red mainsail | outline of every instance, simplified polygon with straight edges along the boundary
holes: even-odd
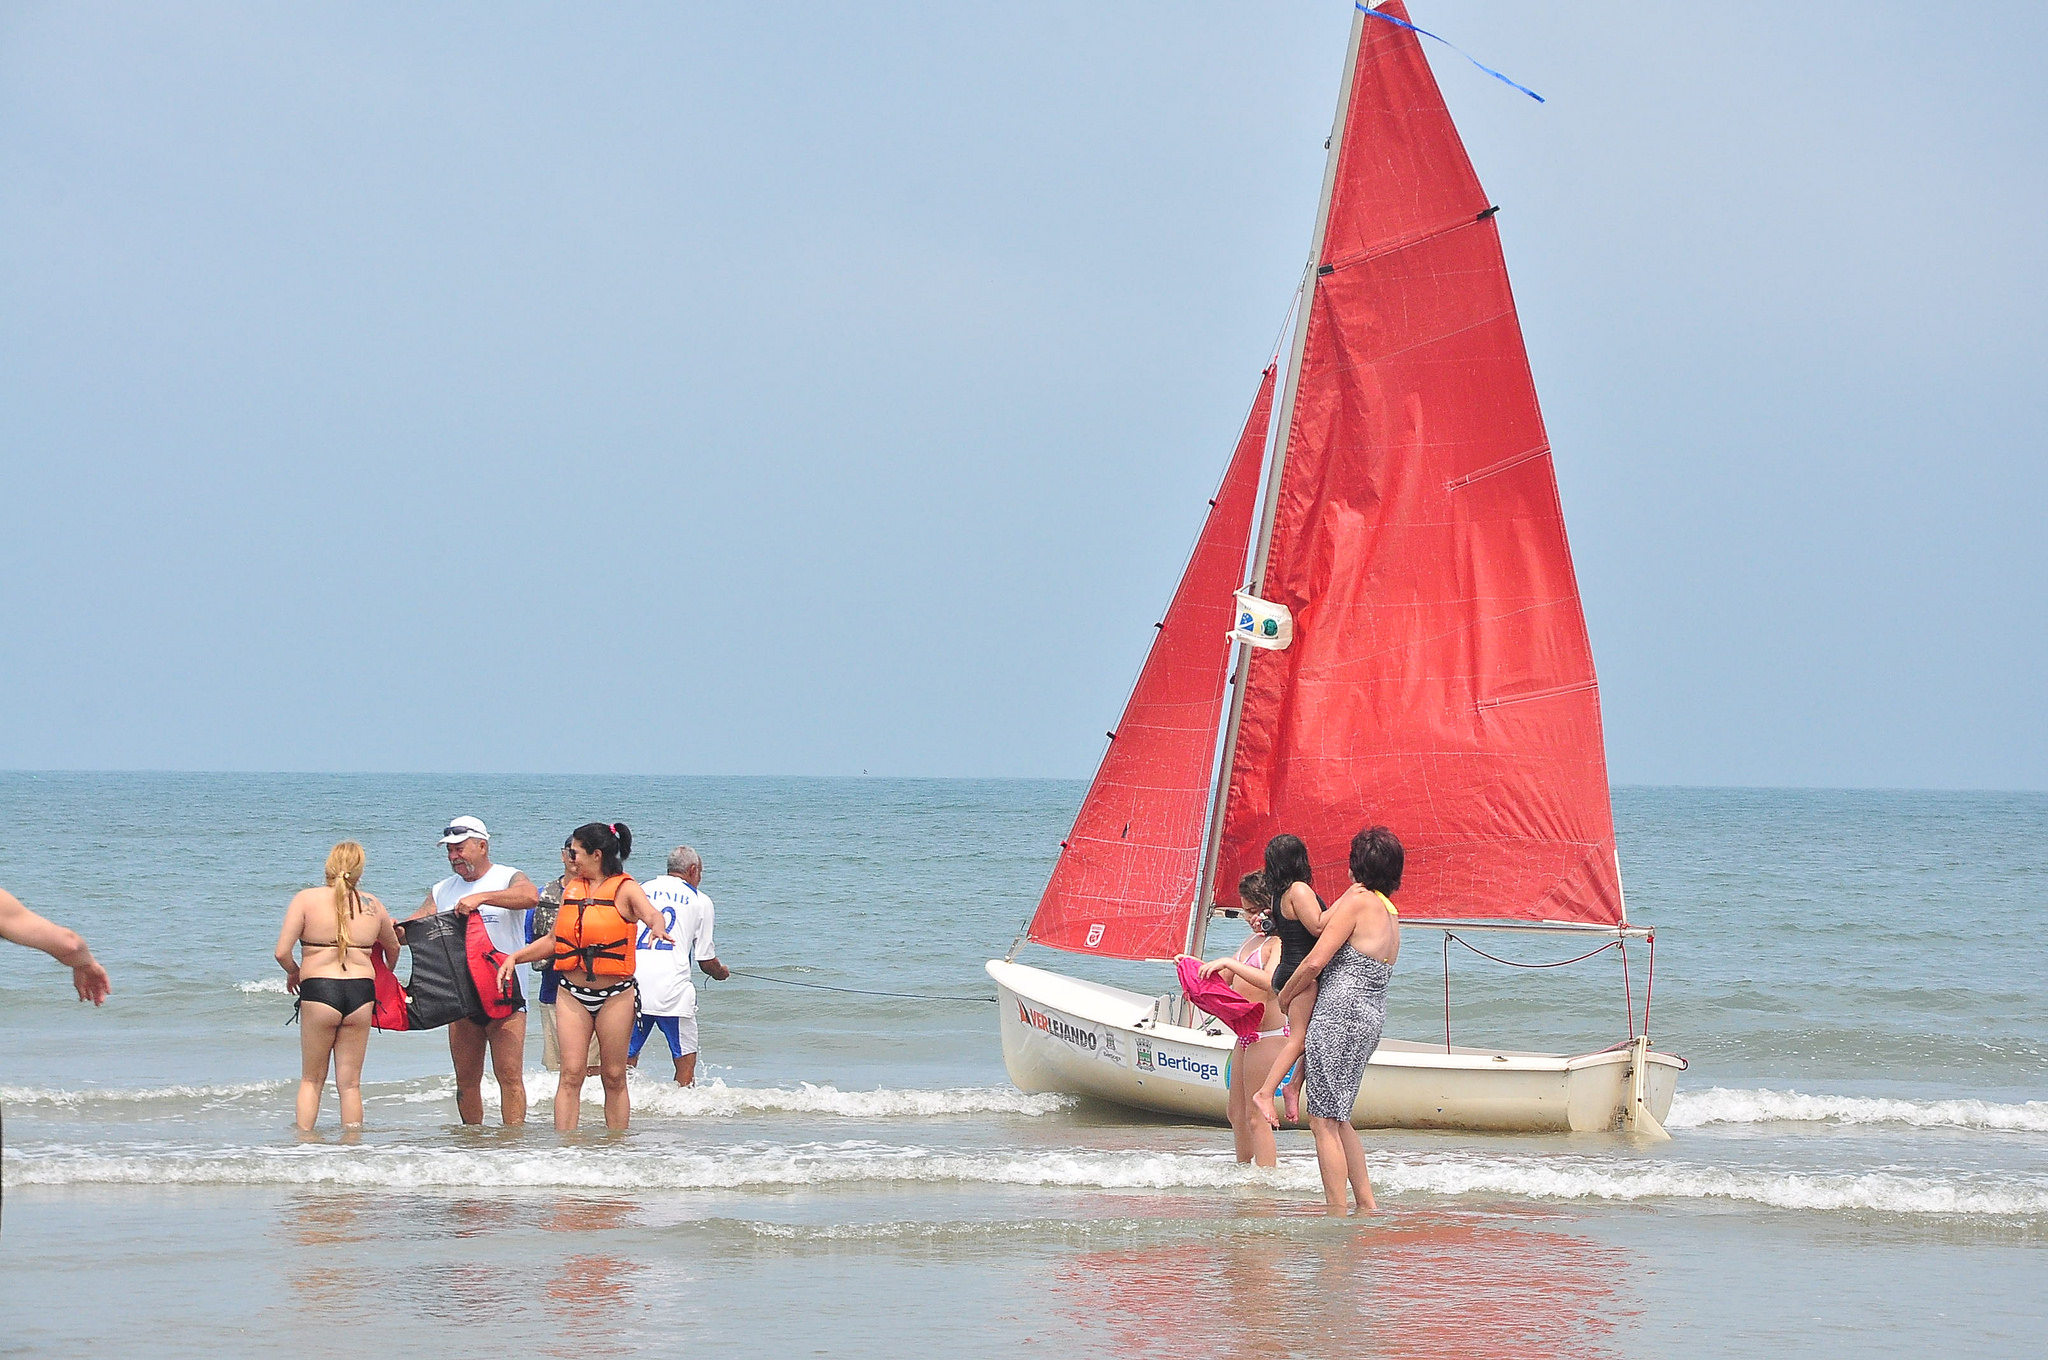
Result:
[[[1351,835],[1372,823],[1392,827],[1407,847],[1404,916],[1619,922],[1623,916],[1595,676],[1545,434],[1492,215],[1414,33],[1364,16],[1307,323],[1261,595],[1294,611],[1294,643],[1285,651],[1252,653],[1220,844],[1217,898],[1232,903],[1238,873],[1257,866],[1270,836],[1290,831],[1306,841],[1325,897],[1342,890]]]
[[[1234,591],[1244,579],[1276,374],[1268,368],[1203,529],[1029,928],[1031,941],[1063,949],[1123,959],[1166,959],[1180,952],[1194,905],[1227,681]]]

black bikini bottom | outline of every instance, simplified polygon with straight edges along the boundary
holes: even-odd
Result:
[[[298,993],[299,1004],[309,1002],[330,1006],[345,1017],[366,1006],[373,1005],[376,999],[374,978],[310,978],[301,980]],[[295,1016],[299,1007],[295,1004]]]

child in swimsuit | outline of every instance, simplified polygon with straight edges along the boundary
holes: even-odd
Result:
[[[1253,1093],[1271,1087],[1270,1065],[1288,1034],[1286,1020],[1277,1007],[1273,976],[1280,954],[1280,941],[1270,933],[1271,905],[1263,873],[1246,874],[1239,884],[1239,895],[1253,933],[1235,955],[1205,963],[1200,970],[1204,977],[1224,975],[1235,992],[1264,1006],[1256,1038],[1240,1038],[1227,1074],[1229,1116],[1235,1138],[1237,1161],[1272,1167],[1278,1161],[1273,1129],[1252,1104]]]
[[[1285,987],[1299,964],[1315,946],[1327,907],[1313,888],[1308,850],[1299,838],[1285,833],[1270,839],[1265,851],[1265,878],[1274,891],[1273,915],[1276,935],[1281,944],[1280,959],[1274,970],[1273,987],[1276,993]],[[1302,1056],[1308,1020],[1314,1009],[1315,988],[1311,986],[1287,1008],[1286,1017],[1289,1032],[1265,1088],[1252,1095],[1253,1106],[1276,1128],[1280,1124],[1273,1097],[1285,1080],[1285,1110],[1289,1122],[1298,1122],[1301,1082],[1297,1068]]]

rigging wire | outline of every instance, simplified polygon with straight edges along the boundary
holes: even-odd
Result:
[[[1483,72],[1527,95],[1539,103],[1545,103],[1543,96],[1496,70],[1483,64],[1455,44],[1437,34],[1422,29],[1412,23],[1383,12],[1370,6],[1362,0],[1354,0],[1356,9],[1369,17],[1381,20],[1424,37],[1430,38],[1448,47]]]
[[[1545,963],[1536,963],[1506,959],[1489,953],[1446,929],[1444,933],[1443,966],[1445,1018],[1445,1048],[1448,1053],[1452,1046],[1451,1033],[1450,944],[1454,941],[1464,948],[1489,960],[1512,968],[1531,969],[1546,969],[1564,967],[1592,958],[1610,949],[1620,948],[1624,971],[1625,993],[1630,1041],[1635,1038],[1635,1030],[1632,997],[1632,981],[1629,973],[1624,939],[1617,938],[1573,958]],[[1654,933],[1647,937],[1650,948],[1649,980],[1646,984],[1645,1014],[1643,1032],[1648,1035],[1650,991],[1654,977]]]
[[[1307,286],[1309,271],[1314,266],[1313,260],[1304,270],[1302,278],[1292,292],[1279,329],[1269,350],[1268,366],[1279,366],[1283,347],[1294,325],[1295,315]],[[1276,391],[1276,403],[1279,395]]]
[[[729,968],[730,975],[786,985],[841,993],[902,999],[997,1004],[997,997],[926,994],[916,994],[851,988],[787,979]]]

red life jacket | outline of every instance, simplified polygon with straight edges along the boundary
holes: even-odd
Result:
[[[516,991],[513,983],[500,987],[499,970],[507,956],[491,942],[480,912],[470,912],[466,928],[465,945],[468,964],[482,1008],[489,1019],[502,1019],[514,1013]]]
[[[408,999],[395,974],[385,959],[382,945],[372,944],[369,948],[372,962],[376,995],[372,1023],[376,1029],[403,1031],[409,1028]]]

